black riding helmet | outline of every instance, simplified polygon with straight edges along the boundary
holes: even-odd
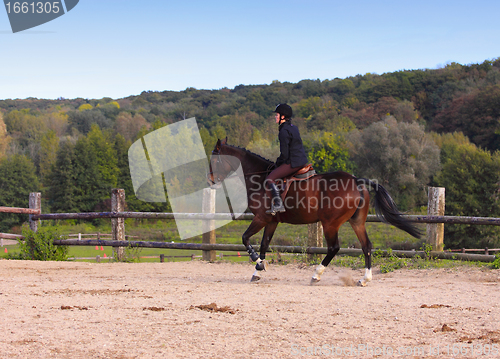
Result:
[[[293,114],[292,109],[288,104],[284,103],[285,104],[278,104],[275,109],[274,112],[278,113],[281,115],[285,116],[286,119],[290,119],[291,118]]]

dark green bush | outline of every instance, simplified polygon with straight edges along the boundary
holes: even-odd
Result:
[[[63,239],[58,233],[58,232],[51,228],[39,228],[37,232],[32,231],[26,226],[24,226],[22,232],[24,240],[19,240],[20,252],[20,259],[31,260],[54,261],[62,261],[67,260],[69,247],[67,246],[58,246],[53,244],[53,241],[57,239]]]

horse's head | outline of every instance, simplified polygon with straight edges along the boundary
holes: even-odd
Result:
[[[234,155],[236,155],[233,147],[227,145],[227,137],[222,140],[219,139],[216,144],[212,153],[210,161],[210,172],[207,177],[209,185],[217,187],[230,175],[236,171],[240,166],[240,159]]]

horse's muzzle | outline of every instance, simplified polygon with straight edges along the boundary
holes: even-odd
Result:
[[[215,189],[219,189],[221,186],[222,185],[221,182],[215,182],[215,180],[211,178],[214,177],[209,175],[207,177],[207,183],[210,188]]]

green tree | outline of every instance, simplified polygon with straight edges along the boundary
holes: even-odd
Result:
[[[217,141],[217,140],[214,136],[210,134],[210,131],[203,126],[202,125],[199,129],[201,139],[206,153],[208,158],[210,158],[211,154],[212,151]]]
[[[115,187],[117,183],[117,179],[119,171],[117,164],[116,152],[114,146],[114,140],[111,136],[110,132],[103,133],[97,125],[93,125],[87,136],[89,143],[96,155],[99,174],[99,180],[102,184],[98,187],[103,187],[109,189],[105,197],[109,197],[111,188]]]
[[[75,212],[89,212],[93,211],[96,205],[105,199],[110,197],[111,186],[109,186],[104,182],[100,172],[99,158],[96,150],[88,138],[80,138],[75,145],[73,168],[73,172],[75,179],[76,189],[75,196],[75,200],[78,210]]]
[[[211,129],[211,131],[214,137],[215,137],[218,139],[223,139],[227,136],[226,131],[221,125],[216,125],[215,128]],[[215,146],[215,143],[212,145]]]
[[[348,94],[353,92],[355,90],[355,86],[351,79],[344,79],[337,82],[333,89],[333,92],[343,97]]]
[[[43,185],[47,186],[49,185],[48,180],[49,175],[53,167],[56,162],[57,156],[57,152],[59,148],[59,139],[54,131],[50,130],[44,134],[41,140],[40,147],[40,154],[39,172],[41,180]]]
[[[117,158],[117,166],[119,170],[119,173],[117,181],[117,188],[124,189],[125,193],[127,210],[131,211],[146,212],[171,212],[171,208],[169,202],[163,203],[156,203],[146,202],[138,199],[135,194],[131,178],[129,165],[128,150],[131,145],[130,141],[125,140],[125,138],[119,134],[116,134],[114,141],[114,146]]]
[[[350,160],[348,148],[344,133],[322,132],[324,133],[312,133],[305,142],[305,148],[308,153],[308,157],[313,166],[318,173],[324,173],[336,171],[344,171],[352,174],[354,170],[354,163]]]
[[[110,101],[112,102],[104,103],[106,104],[100,103],[96,106],[96,110],[99,110],[103,114],[105,118],[110,119],[114,121],[118,115],[120,110],[120,105],[115,101]],[[104,127],[102,128],[106,128],[108,127]]]
[[[220,120],[221,123],[226,130],[230,143],[243,147],[246,147],[250,139],[252,132],[252,126],[250,123],[252,118],[258,115],[251,113],[247,113],[240,115],[238,112],[234,115],[230,115],[221,117]]]
[[[250,110],[260,115],[261,116],[266,116],[269,112],[269,107],[263,97],[260,91],[256,90],[248,94],[246,97],[247,104]]]
[[[353,131],[350,140],[353,145],[351,149],[353,158],[357,166],[358,176],[376,180],[382,185],[387,188],[402,210],[408,210],[417,205],[426,204],[425,187],[431,178],[440,168],[439,149],[430,136],[426,134],[421,126],[416,123],[398,122],[390,115],[384,121],[376,122],[361,131]]]
[[[76,198],[77,190],[76,178],[77,174],[74,169],[74,164],[76,160],[75,151],[75,145],[70,141],[65,141],[60,144],[59,150],[57,152],[56,161],[49,176],[50,188],[48,192],[50,211],[59,212],[64,212],[68,213],[73,212],[79,212],[78,202]]]
[[[11,139],[7,132],[6,126],[3,120],[2,115],[0,112],[0,160],[2,160],[6,153],[9,143]]]
[[[471,143],[468,137],[461,132],[457,132],[441,134],[438,134],[432,131],[430,134],[437,145],[440,149],[440,162],[444,163],[451,157],[453,152],[457,146],[466,145],[470,145]]]
[[[295,111],[298,117],[306,118],[306,119],[311,116],[318,112],[319,112],[323,109],[323,105],[322,101],[320,97],[312,97],[301,100],[295,107],[296,109]]]
[[[116,164],[117,160],[113,145],[97,126],[90,132],[89,136],[80,138],[74,145],[69,141],[65,141],[61,146],[57,154],[56,163],[50,176],[50,203],[54,212],[90,212],[96,210],[98,205],[102,209],[108,207],[103,203],[110,198],[111,189],[116,187],[119,171]]]
[[[399,101],[392,97],[382,97],[377,100],[377,102],[371,104],[363,103],[358,103],[354,106],[351,106],[342,110],[342,115],[349,117],[354,122],[358,128],[364,128],[375,122],[381,121],[388,116],[393,116],[400,122],[413,122],[420,118],[419,117],[418,111],[416,111],[413,103],[407,100]]]
[[[331,99],[327,98],[323,98],[320,107],[315,109],[306,119],[307,127],[309,130],[332,131],[337,131],[333,128],[335,127],[335,122],[339,121],[338,115],[339,111]],[[351,121],[345,117],[339,120],[341,121],[345,120]],[[313,111],[312,107],[310,110]]]
[[[74,128],[81,133],[85,135],[91,130],[93,124],[97,124],[101,129],[113,128],[113,119],[106,117],[100,109],[90,109],[82,112],[76,111],[72,111],[68,113],[68,119],[70,128]],[[116,107],[112,105],[111,109],[114,111],[117,111]]]
[[[446,215],[463,216],[496,217],[500,215],[499,185],[500,171],[500,152],[491,153],[481,149],[470,143],[460,143],[451,136],[444,140],[442,146],[443,160],[442,169],[435,179],[436,185],[446,188]],[[479,248],[496,246],[500,244],[500,228],[493,226],[465,225],[446,225],[444,241],[447,248]]]
[[[251,140],[248,145],[247,149],[259,155],[272,161],[275,161],[278,157],[280,153],[279,145],[277,140],[273,141],[269,141],[269,140],[263,137],[261,131],[254,129],[252,135]]]
[[[442,132],[460,131],[470,138],[472,142],[481,147],[491,150],[496,150],[500,149],[500,85],[488,86],[483,89],[464,94],[453,99],[446,108],[436,114],[432,127],[435,130]]]
[[[29,204],[29,193],[39,191],[40,188],[34,164],[29,158],[23,155],[14,155],[4,159],[0,163],[0,206],[28,208]],[[27,216],[18,214],[0,213],[0,232],[8,232],[13,226],[20,225],[27,220]]]
[[[24,154],[30,157],[37,167],[39,162],[40,140],[43,134],[47,129],[46,125],[37,112],[28,108],[17,111],[19,110],[14,110],[8,113],[4,118],[8,133],[10,134],[14,141],[11,141],[11,152],[19,154]]]

